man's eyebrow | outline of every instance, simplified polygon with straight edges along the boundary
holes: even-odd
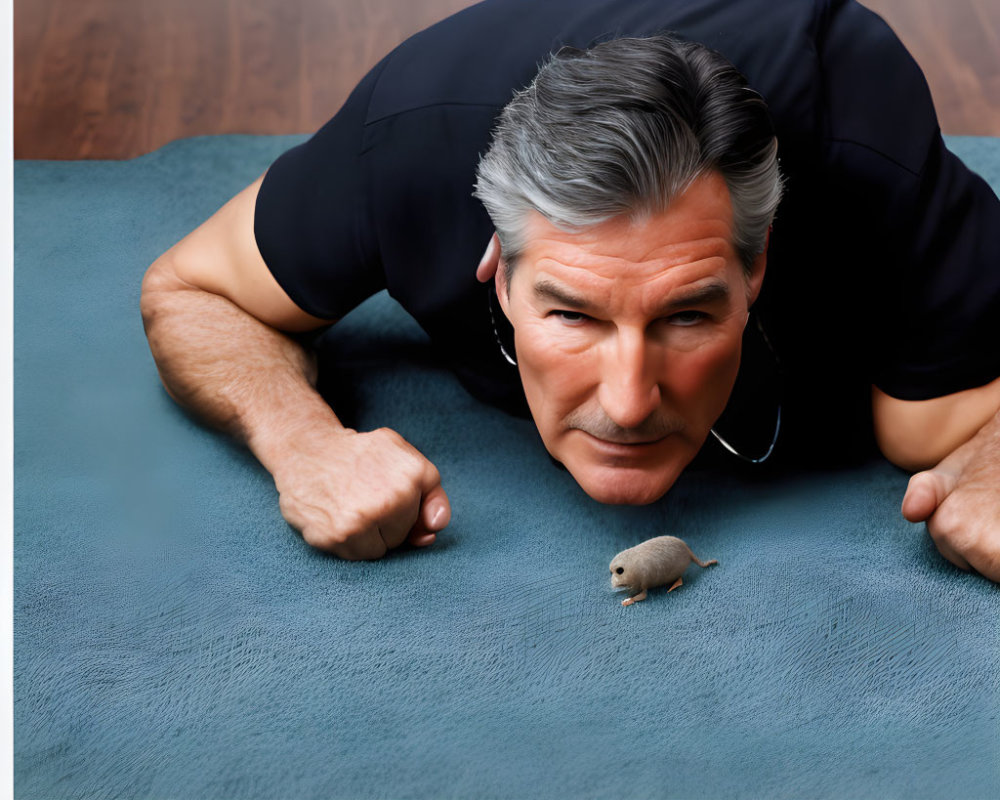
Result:
[[[576,295],[565,288],[551,281],[545,279],[541,279],[535,283],[534,292],[536,298],[543,301],[551,301],[565,307],[583,311],[589,309],[592,304],[586,299]]]
[[[716,280],[685,293],[677,294],[661,307],[661,314],[668,314],[689,307],[707,305],[728,301],[730,296],[730,290],[728,284]]]
[[[672,297],[657,312],[662,315],[667,315],[686,308],[728,301],[730,294],[729,286],[722,281],[715,280],[687,292],[683,292]],[[555,302],[561,306],[580,311],[586,311],[594,305],[585,298],[577,295],[564,287],[545,279],[541,279],[534,285],[534,294],[539,300]]]

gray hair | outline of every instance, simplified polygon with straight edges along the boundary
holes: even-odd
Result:
[[[525,217],[535,210],[556,227],[572,233],[626,213],[634,219],[663,210],[698,177],[714,169],[725,179],[734,211],[733,245],[746,271],[766,246],[766,237],[782,194],[774,128],[764,100],[726,58],[702,45],[663,34],[652,37],[614,39],[587,50],[565,47],[551,57],[528,87],[517,93],[501,112],[489,150],[480,158],[474,195],[481,200],[493,220],[509,270],[523,252]]]

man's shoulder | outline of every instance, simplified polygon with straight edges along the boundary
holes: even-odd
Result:
[[[801,96],[804,84],[789,91],[779,91],[784,86],[809,80],[809,66],[815,55],[815,41],[835,7],[854,0],[732,0],[726,3],[707,0],[487,0],[451,16],[407,39],[384,60],[370,98],[365,123],[372,124],[390,117],[434,106],[488,106],[498,109],[505,105],[516,91],[528,85],[549,55],[565,45],[584,49],[604,40],[628,36],[643,37],[668,30],[718,50],[738,67],[758,89],[766,94]]]

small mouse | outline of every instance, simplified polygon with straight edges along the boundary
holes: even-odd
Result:
[[[647,598],[647,589],[672,583],[668,592],[684,584],[681,577],[692,560],[703,568],[719,563],[717,560],[703,561],[696,557],[683,540],[673,536],[658,536],[618,553],[610,563],[611,583],[614,588],[625,588],[636,593],[621,602],[624,607]]]

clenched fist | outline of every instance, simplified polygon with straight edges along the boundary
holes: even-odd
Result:
[[[969,441],[955,450],[936,466],[913,475],[909,482],[902,506],[902,513],[911,522],[926,521],[927,530],[942,555],[962,570],[974,569],[993,582],[1000,582],[1000,412]]]
[[[271,470],[279,493],[280,510],[288,523],[301,532],[307,543],[349,560],[376,559],[407,541],[416,546],[429,545],[450,520],[451,509],[436,467],[397,433],[384,427],[364,434],[347,428],[319,425],[286,440],[282,461]]]

